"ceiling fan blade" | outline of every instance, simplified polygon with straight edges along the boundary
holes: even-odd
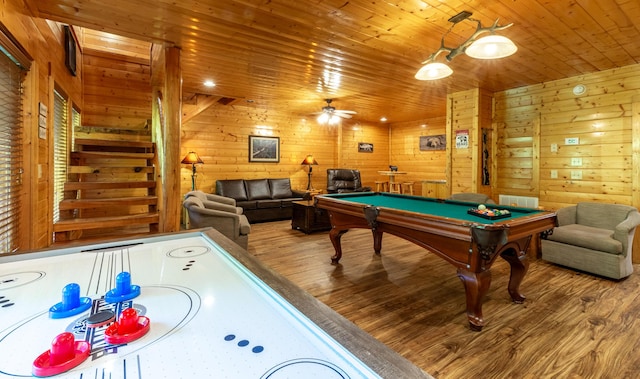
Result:
[[[333,112],[337,113],[352,114],[357,114],[357,112],[349,110],[336,110]]]

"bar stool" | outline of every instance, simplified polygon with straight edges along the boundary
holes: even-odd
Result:
[[[387,181],[375,181],[376,188],[376,192],[388,192],[389,190]]]
[[[401,183],[397,182],[390,182],[389,185],[390,185],[389,192],[392,193],[398,193],[398,194],[402,193],[402,188]]]
[[[403,182],[402,185],[402,193],[406,194],[413,195],[413,186],[414,182]]]

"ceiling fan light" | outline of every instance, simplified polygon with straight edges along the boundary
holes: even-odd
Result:
[[[321,124],[325,124],[329,122],[330,116],[328,113],[324,112],[317,117],[317,122]]]
[[[419,80],[435,80],[444,78],[449,76],[454,72],[450,67],[443,63],[437,62],[432,62],[425,65],[415,74],[415,78]]]
[[[512,55],[517,51],[517,47],[509,38],[498,35],[488,35],[475,41],[469,46],[466,48],[465,53],[469,56],[478,59],[493,59],[506,57]]]
[[[328,122],[329,125],[337,125],[340,121],[340,117],[339,117],[335,115],[331,115]]]

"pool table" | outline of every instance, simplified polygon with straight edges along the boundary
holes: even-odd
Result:
[[[380,254],[383,233],[389,233],[412,242],[439,256],[457,268],[457,274],[463,283],[466,295],[466,311],[471,330],[480,331],[485,324],[482,313],[482,300],[490,288],[491,276],[490,268],[498,255],[510,263],[511,271],[508,292],[515,303],[522,303],[526,298],[518,290],[529,266],[526,256],[532,237],[552,230],[556,223],[556,213],[534,209],[492,205],[487,205],[492,209],[509,210],[509,215],[502,218],[491,219],[467,212],[479,205],[473,203],[377,192],[330,194],[315,197],[316,205],[328,211],[332,227],[329,235],[335,250],[332,261],[336,265],[342,256],[341,236],[352,228],[367,228],[372,230],[375,254]]]

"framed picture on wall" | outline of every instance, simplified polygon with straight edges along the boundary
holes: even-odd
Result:
[[[249,135],[249,162],[256,162],[279,163],[279,137],[266,137]]]
[[[65,24],[64,28],[65,44],[65,64],[72,76],[76,76],[76,41],[73,32],[69,26]]]
[[[420,151],[446,150],[446,135],[442,135],[420,136],[419,147]]]
[[[373,153],[373,147],[374,147],[373,143],[361,142],[359,142],[358,145],[358,152]]]

